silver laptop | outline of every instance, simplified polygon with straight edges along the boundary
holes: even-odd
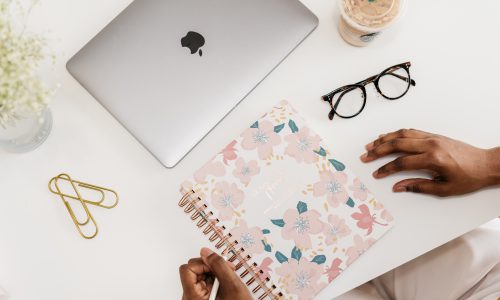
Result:
[[[317,26],[318,21],[315,15],[297,0],[136,0],[108,25],[68,62],[67,67],[71,74],[166,167],[173,167]]]

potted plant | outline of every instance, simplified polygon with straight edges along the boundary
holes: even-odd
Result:
[[[16,26],[12,17],[14,9],[11,0],[0,0],[0,148],[10,152],[25,152],[33,150],[44,142],[49,135],[52,125],[52,115],[47,106],[53,92],[43,81],[38,73],[39,65],[48,57],[45,51],[46,45],[46,39],[38,35],[24,31],[23,26]]]

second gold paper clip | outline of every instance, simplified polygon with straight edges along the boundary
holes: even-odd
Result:
[[[114,191],[110,189],[74,180],[67,174],[60,174],[50,180],[48,186],[50,191],[55,194],[59,195],[69,213],[72,220],[81,236],[86,239],[91,239],[95,237],[99,231],[98,225],[89,210],[87,204],[109,209],[113,208],[118,204],[119,200],[118,194]],[[78,220],[78,219],[68,199],[76,200],[82,207],[85,215],[84,220]],[[100,199],[92,200],[83,198],[78,188],[87,189],[98,193]],[[74,193],[71,194],[63,192],[59,184],[61,182],[66,182],[70,186]],[[89,226],[93,226],[92,232],[88,235],[84,229]],[[108,200],[109,196],[111,196],[111,200]]]

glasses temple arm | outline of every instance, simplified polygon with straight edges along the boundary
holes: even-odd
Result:
[[[404,76],[401,76],[401,75],[390,72],[389,72],[385,74],[389,74],[406,82],[408,82],[408,78]],[[416,86],[416,82],[412,79],[410,79],[410,83],[412,86]]]

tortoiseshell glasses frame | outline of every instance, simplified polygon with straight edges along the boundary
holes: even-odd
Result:
[[[377,92],[385,98],[389,100],[396,100],[406,95],[410,87],[416,85],[415,81],[411,78],[409,69],[411,65],[410,61],[401,64],[395,65],[386,69],[379,74],[370,77],[362,81],[341,87],[323,96],[322,99],[330,104],[331,109],[328,116],[331,121],[335,115],[346,119],[355,117],[362,112],[366,104],[366,91],[365,87],[367,84],[374,83]],[[338,107],[344,95],[357,89],[361,89],[362,103],[360,109],[356,113],[345,115],[338,112]],[[408,83],[406,87],[400,95],[392,96],[392,97],[385,94],[381,89],[379,83],[380,79],[384,76],[392,76]],[[333,102],[334,97],[340,93],[340,94],[337,100]],[[398,71],[404,75],[394,73]]]

